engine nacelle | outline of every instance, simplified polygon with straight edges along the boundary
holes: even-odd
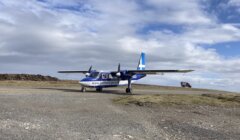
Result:
[[[90,73],[86,73],[85,76],[88,77],[90,76]]]
[[[121,73],[119,72],[115,74],[117,75],[115,76],[120,77],[121,75]]]

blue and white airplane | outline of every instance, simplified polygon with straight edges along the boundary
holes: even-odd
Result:
[[[132,93],[132,89],[131,84],[138,80],[142,79],[142,78],[146,77],[146,75],[169,73],[185,73],[194,71],[192,70],[145,70],[145,53],[141,53],[141,55],[138,64],[137,70],[121,70],[120,65],[119,63],[117,71],[100,71],[92,70],[92,66],[90,67],[88,71],[59,71],[59,73],[82,73],[86,75],[87,76],[80,81],[79,82],[82,87],[81,91],[84,92],[86,91],[86,88],[96,88],[96,91],[102,91],[103,88],[113,87],[122,86],[126,86],[127,84],[126,93]]]

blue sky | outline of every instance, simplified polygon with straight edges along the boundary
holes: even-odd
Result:
[[[61,75],[55,72],[61,70],[82,70],[87,69],[91,64],[96,69],[111,70],[115,70],[119,61],[124,69],[135,69],[138,61],[139,55],[143,50],[146,54],[147,60],[147,69],[193,69],[196,71],[186,75],[172,74],[161,76],[150,76],[141,81],[142,83],[179,86],[180,81],[187,81],[193,84],[194,87],[226,90],[233,91],[240,91],[240,57],[239,53],[240,37],[240,0],[185,0],[180,2],[177,0],[148,0],[144,1],[134,0],[28,0],[23,1],[19,0],[0,0],[0,55],[1,73],[29,73],[50,75],[66,79],[80,79],[82,75]]]
[[[240,42],[236,41],[237,42],[229,42],[219,43],[211,45],[206,45],[207,48],[212,48],[216,49],[217,53],[221,54],[223,56],[228,58],[231,57],[229,58],[234,57],[240,57]]]

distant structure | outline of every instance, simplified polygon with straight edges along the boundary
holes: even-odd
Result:
[[[185,82],[181,82],[181,87],[186,88],[191,88],[193,87],[189,84],[191,83]]]

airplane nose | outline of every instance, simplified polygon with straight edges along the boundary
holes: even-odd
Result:
[[[92,80],[89,78],[85,78],[79,81],[79,83],[80,85],[85,86],[90,86],[90,83],[88,83]]]
[[[79,81],[79,84],[83,86],[87,86],[86,82],[82,81]]]

